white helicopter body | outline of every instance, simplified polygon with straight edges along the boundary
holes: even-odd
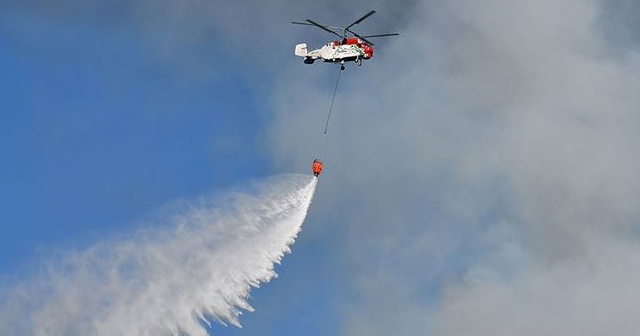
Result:
[[[366,38],[376,37],[393,36],[400,34],[395,33],[361,36],[349,29],[359,23],[376,12],[371,11],[362,17],[346,27],[334,27],[319,24],[309,19],[304,22],[291,22],[295,24],[315,26],[320,28],[341,38],[341,40],[332,41],[317,49],[309,51],[306,43],[297,44],[295,48],[295,55],[304,58],[304,63],[308,64],[312,64],[317,60],[322,60],[323,62],[338,63],[344,64],[344,62],[355,61],[358,65],[362,65],[362,61],[372,58],[374,52],[373,43]],[[342,30],[342,34],[337,33],[334,29]],[[355,37],[348,37],[349,33]]]

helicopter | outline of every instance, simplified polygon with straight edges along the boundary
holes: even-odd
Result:
[[[310,19],[305,22],[290,22],[293,24],[315,26],[341,38],[328,43],[316,50],[309,51],[306,43],[297,44],[295,47],[295,55],[304,58],[304,64],[312,64],[319,59],[324,62],[337,63],[341,63],[341,69],[344,70],[344,63],[352,61],[361,66],[363,61],[373,57],[374,49],[374,43],[370,42],[368,38],[392,36],[400,35],[397,33],[392,33],[361,36],[350,29],[355,25],[377,12],[372,10],[349,25],[345,27],[336,27],[320,24]]]

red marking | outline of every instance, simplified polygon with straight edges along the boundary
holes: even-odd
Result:
[[[358,44],[362,42],[357,38],[347,38],[344,44],[352,45],[354,44]]]
[[[369,59],[373,56],[374,50],[371,46],[365,43],[363,43],[362,42],[361,47],[363,50],[365,55],[364,56],[365,59]]]

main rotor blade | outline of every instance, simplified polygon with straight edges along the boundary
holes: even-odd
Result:
[[[343,36],[328,28],[313,21],[309,19],[306,20],[306,21],[311,24],[316,26],[324,30],[337,36],[342,39],[343,37]]]
[[[310,26],[315,26],[315,25],[310,23],[304,22],[292,21],[291,24],[305,25]],[[334,26],[323,25],[323,27],[333,29],[337,29],[341,30],[345,28],[341,27],[338,27]]]
[[[350,33],[367,43],[372,46],[375,44],[373,43],[365,38],[366,37],[361,36],[354,32],[350,30],[346,29],[346,31],[350,32]]]
[[[394,36],[401,35],[398,33],[390,33],[386,34],[381,34],[373,35],[369,35],[363,36],[366,38],[377,37]]]
[[[347,30],[351,27],[361,22],[365,19],[372,15],[373,14],[377,12],[374,10],[371,11],[360,18],[345,28],[345,30]]]

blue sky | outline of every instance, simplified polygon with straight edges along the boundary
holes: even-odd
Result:
[[[185,80],[193,74],[168,71],[147,61],[154,54],[147,42],[130,35],[105,29],[94,31],[81,25],[64,30],[64,38],[58,23],[39,22],[33,29],[33,38],[12,43],[11,35],[3,39],[0,48],[3,99],[1,132],[3,157],[2,172],[2,209],[5,219],[2,258],[3,265],[11,265],[35,248],[66,242],[85,232],[119,230],[145,212],[178,197],[190,196],[267,173],[270,164],[256,149],[257,131],[265,121],[264,99],[251,89],[233,69],[242,69],[241,64],[228,63],[229,67],[219,71],[215,79]]]
[[[114,234],[131,231],[139,218],[178,198],[192,198],[204,193],[223,190],[243,181],[273,174],[272,161],[268,159],[263,147],[264,128],[272,113],[264,93],[247,79],[258,74],[265,83],[270,80],[267,72],[222,45],[224,41],[212,38],[192,52],[205,59],[188,65],[162,57],[153,37],[148,39],[127,26],[89,23],[83,20],[61,20],[36,13],[16,11],[2,16],[0,55],[2,103],[0,117],[0,146],[2,161],[0,168],[0,211],[3,215],[0,260],[3,278],[17,276],[50,250],[82,247]],[[308,263],[327,263],[322,252],[326,247],[312,241],[278,269],[293,267],[299,271],[286,282],[276,281],[253,293],[253,305],[265,315],[259,319],[243,318],[243,334],[281,335],[288,330],[333,330],[334,310],[318,305],[335,286],[331,280],[312,285],[318,290],[303,290],[301,275],[309,272]],[[268,301],[275,296],[284,297],[285,314],[270,313]],[[215,325],[216,334],[240,334],[239,330]],[[312,311],[304,317],[292,319],[291,311]]]
[[[293,7],[287,1],[243,3],[136,1],[93,2],[28,0],[17,4],[0,4],[0,212],[3,216],[0,238],[0,278],[13,277],[47,251],[82,246],[132,229],[138,219],[177,199],[223,190],[237,183],[285,172],[306,172],[315,153],[334,82],[336,69],[319,63],[309,67],[293,56],[294,43],[324,44],[329,36],[311,27],[292,27],[288,21],[309,19],[341,25],[373,8],[379,11],[359,27],[365,35],[401,30],[402,36],[379,43],[374,58],[361,67],[349,67],[342,79],[327,143],[327,165],[308,218],[290,256],[277,269],[280,277],[252,292],[251,303],[257,311],[243,315],[243,329],[213,327],[222,335],[510,335],[520,333],[552,335],[638,334],[636,317],[623,313],[637,310],[640,257],[636,232],[640,217],[640,178],[637,173],[640,136],[638,62],[637,4],[619,0],[551,0],[515,2],[509,0],[397,1],[302,3]]]

